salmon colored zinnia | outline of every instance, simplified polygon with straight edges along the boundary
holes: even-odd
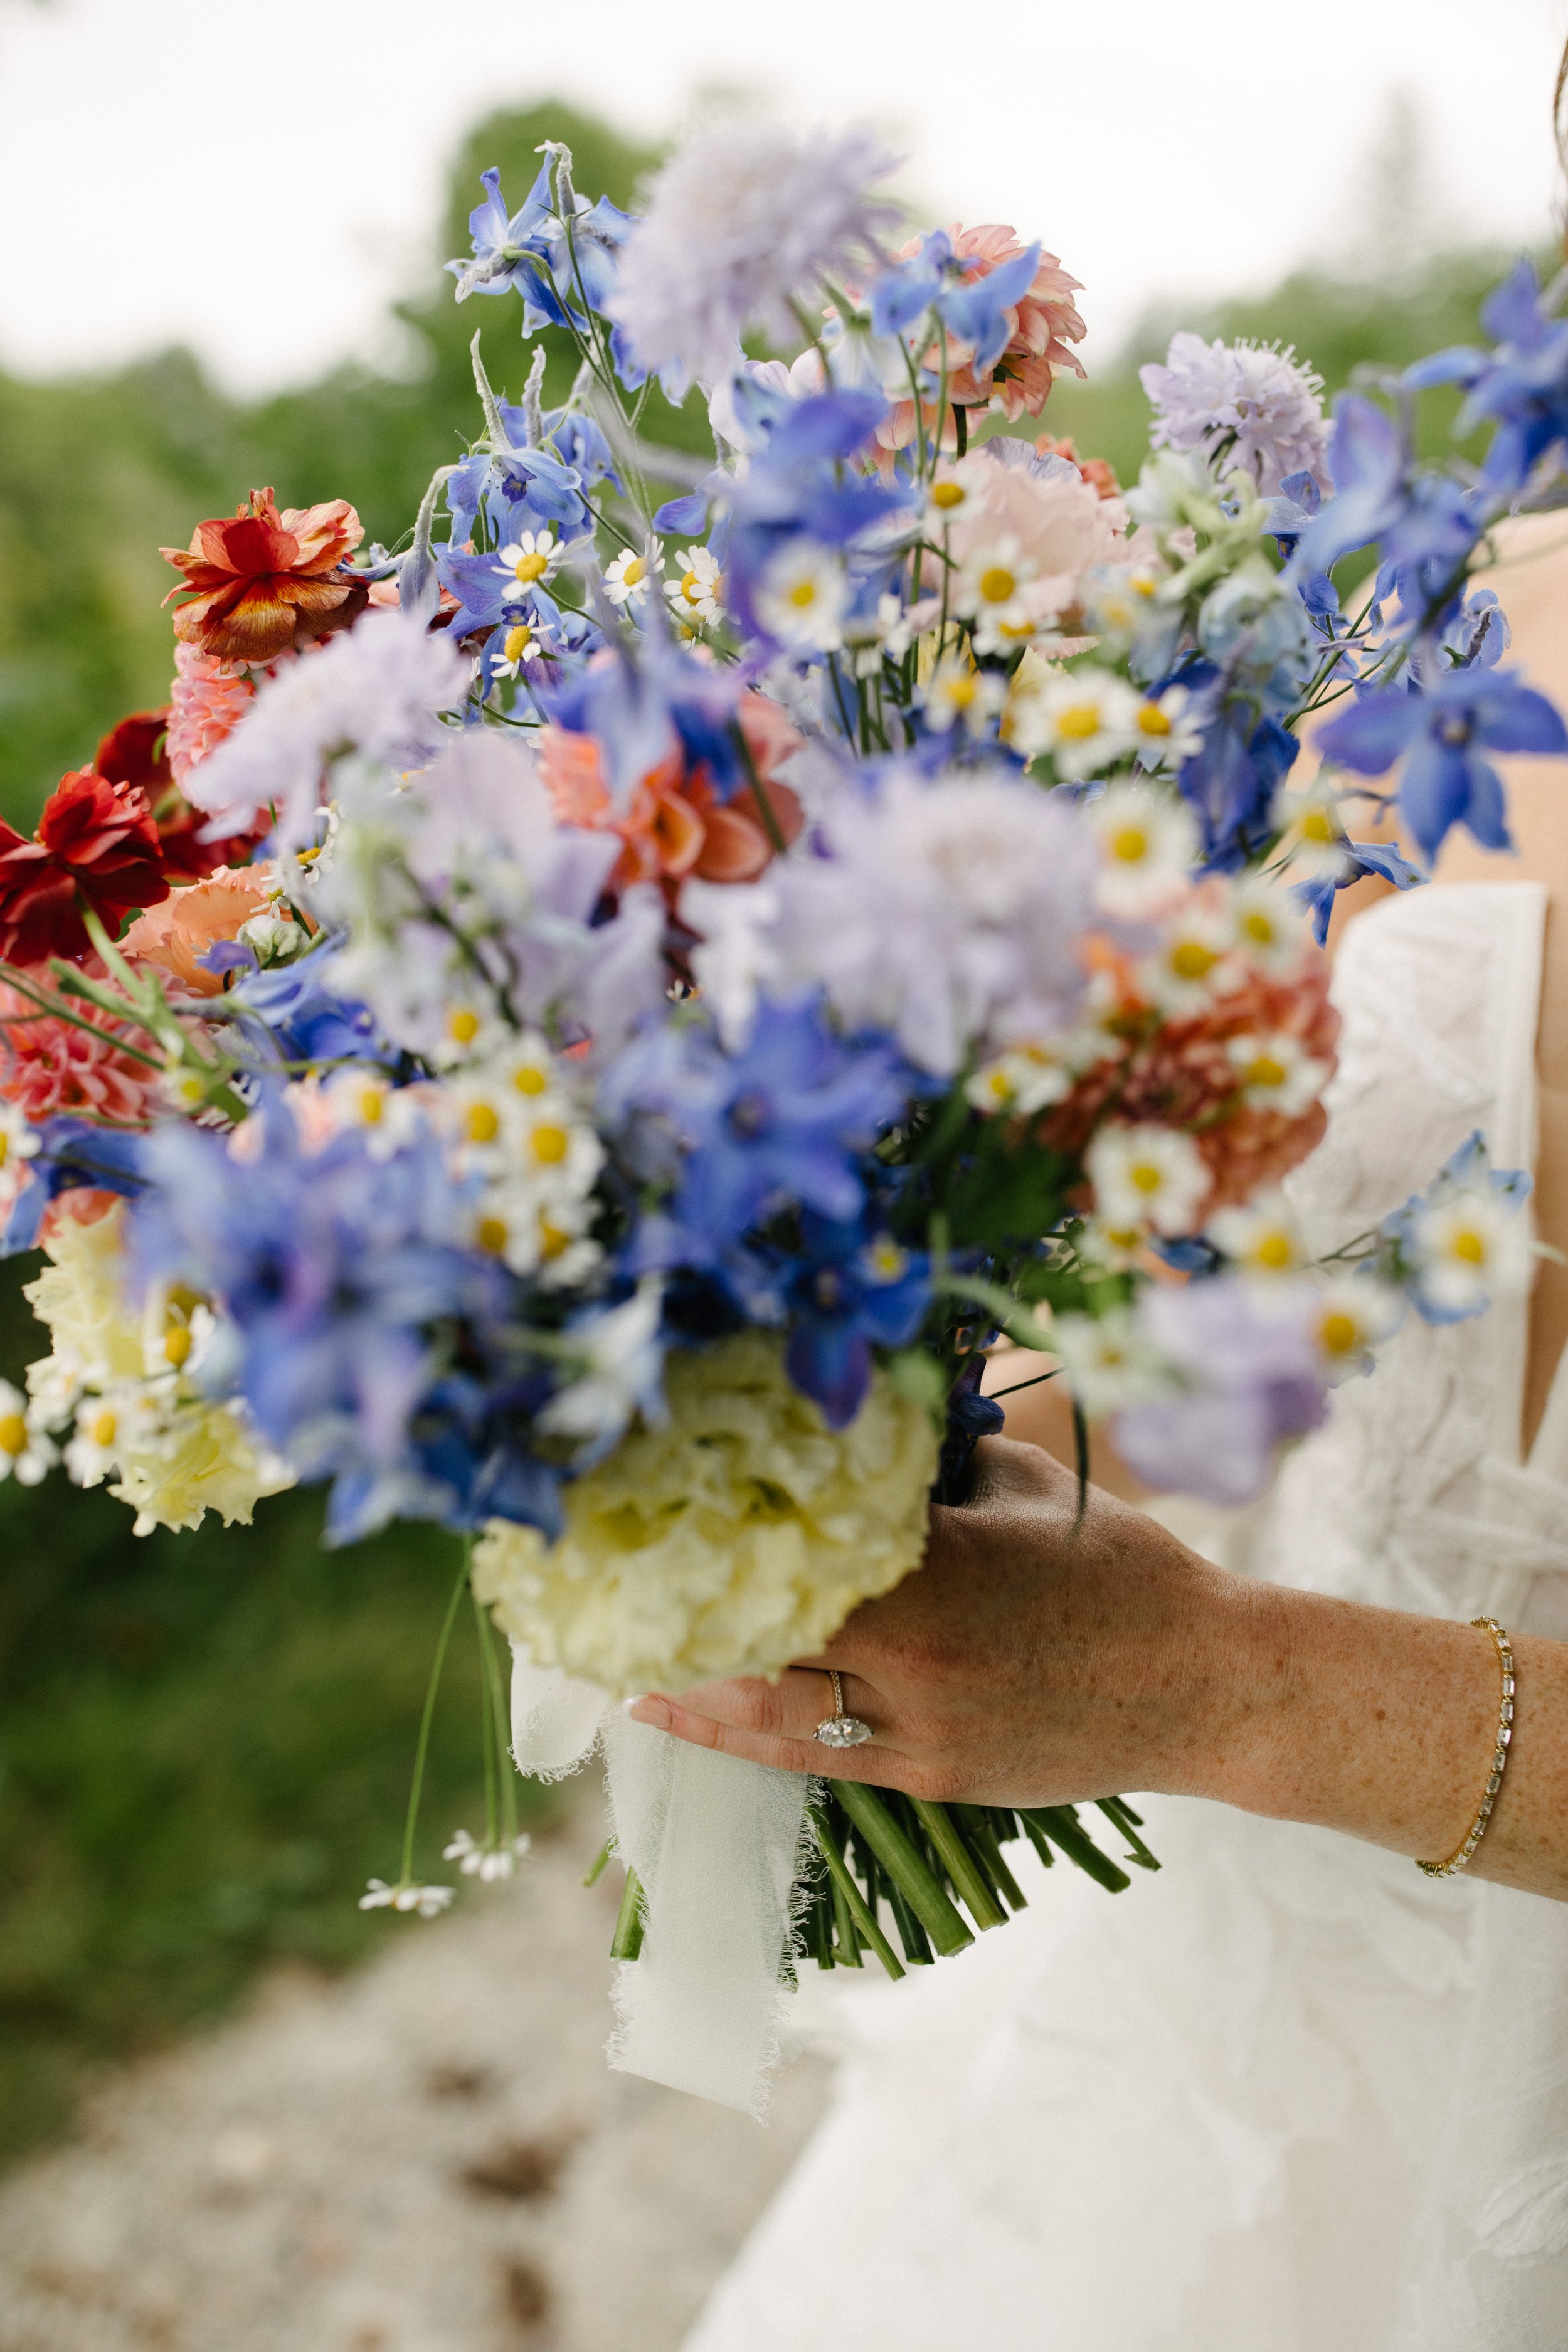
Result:
[[[648,880],[673,886],[689,876],[721,884],[754,880],[776,854],[766,816],[750,783],[722,803],[705,763],[688,768],[679,743],[640,780],[624,813],[616,814],[605,781],[598,744],[593,737],[550,726],[542,732],[540,772],[559,821],[595,831],[613,831],[622,837],[623,850],[609,880],[615,891]],[[786,845],[799,834],[804,814],[793,791],[772,779],[775,769],[804,740],[779,705],[759,693],[742,697],[736,716],[778,833]]]
[[[216,659],[260,663],[350,624],[367,604],[368,588],[342,567],[364,534],[354,509],[342,499],[279,513],[270,488],[254,491],[232,519],[211,519],[198,523],[187,551],[164,547],[160,552],[185,576],[168,599],[185,594],[174,617],[176,636]]]

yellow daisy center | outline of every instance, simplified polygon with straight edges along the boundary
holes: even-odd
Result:
[[[28,1431],[25,1417],[19,1413],[13,1412],[0,1416],[0,1450],[14,1459],[25,1452],[28,1443]]]
[[[1067,706],[1057,714],[1057,732],[1070,740],[1086,740],[1097,734],[1100,728],[1100,713],[1098,705],[1087,702]]]
[[[1253,1254],[1258,1264],[1272,1271],[1283,1271],[1289,1268],[1293,1259],[1293,1251],[1289,1235],[1276,1232],[1266,1234],[1257,1245]]]
[[[1337,839],[1337,830],[1327,809],[1319,807],[1307,812],[1301,822],[1301,834],[1303,840],[1323,845],[1330,844]]]
[[[1156,1192],[1162,1186],[1163,1180],[1163,1172],[1154,1163],[1141,1161],[1132,1164],[1128,1172],[1128,1180],[1134,1189],[1147,1195]]]
[[[947,697],[957,709],[965,709],[973,702],[977,689],[975,678],[965,675],[950,678],[946,683]]]
[[[480,1025],[479,1015],[469,1008],[458,1008],[451,1012],[447,1020],[447,1033],[452,1041],[459,1045],[470,1044],[478,1034]]]
[[[500,1131],[500,1118],[493,1106],[480,1100],[470,1105],[467,1113],[466,1129],[468,1140],[478,1145],[485,1145],[494,1141]]]
[[[1469,1265],[1479,1265],[1486,1262],[1487,1249],[1484,1238],[1473,1229],[1464,1228],[1455,1234],[1450,1244],[1451,1255]]]
[[[1248,1086],[1266,1088],[1278,1087],[1285,1083],[1287,1072],[1282,1063],[1275,1056],[1266,1054],[1259,1055],[1248,1066],[1246,1076]]]
[[[484,1215],[478,1223],[476,1236],[479,1247],[489,1255],[499,1255],[503,1253],[509,1237],[508,1226],[502,1218],[493,1215]]]
[[[1215,952],[1201,941],[1189,940],[1178,943],[1173,950],[1170,959],[1170,967],[1174,976],[1182,981],[1195,982],[1205,979],[1218,960]]]
[[[569,1245],[571,1236],[563,1229],[545,1219],[541,1219],[539,1228],[541,1254],[547,1260],[552,1260],[561,1255]]]
[[[89,1434],[93,1444],[101,1448],[106,1448],[113,1443],[117,1428],[117,1418],[113,1412],[106,1410],[98,1414],[89,1424]]]
[[[544,1091],[548,1083],[546,1074],[535,1065],[524,1065],[515,1072],[513,1083],[518,1091],[526,1096],[535,1096]]]
[[[535,1159],[543,1163],[553,1164],[563,1161],[568,1150],[569,1138],[566,1130],[558,1125],[546,1123],[535,1128],[531,1139],[531,1146]]]
[[[1267,947],[1276,943],[1278,937],[1277,928],[1271,918],[1260,909],[1252,909],[1244,917],[1241,928],[1247,939],[1257,945]]]
[[[533,633],[529,625],[519,625],[509,630],[504,640],[504,657],[510,662],[516,662],[521,659],[531,644]]]
[[[1156,703],[1146,702],[1140,707],[1137,722],[1140,732],[1151,738],[1166,738],[1172,733],[1172,723],[1170,718]]]
[[[944,480],[935,484],[931,492],[931,503],[940,509],[950,510],[956,508],[963,502],[966,494],[963,486],[955,481]]]
[[[188,1360],[192,1347],[192,1336],[188,1328],[180,1325],[173,1325],[166,1331],[163,1342],[163,1353],[166,1360],[177,1369]]]
[[[384,1098],[380,1090],[373,1087],[360,1091],[357,1106],[359,1118],[363,1125],[372,1126],[381,1123],[384,1109]]]
[[[645,557],[638,555],[632,558],[626,564],[622,575],[624,583],[628,589],[640,584],[646,577],[647,564]]]
[[[1134,865],[1146,857],[1150,845],[1146,831],[1138,824],[1125,824],[1116,831],[1110,844],[1111,855],[1120,861]]]
[[[1320,1338],[1324,1349],[1331,1356],[1344,1356],[1356,1352],[1361,1343],[1361,1329],[1356,1318],[1345,1310],[1336,1310],[1324,1314],[1320,1328]]]
[[[808,610],[817,599],[818,591],[816,582],[809,578],[802,578],[788,590],[786,601],[796,609],[802,611]]]
[[[542,577],[549,569],[549,557],[547,553],[536,550],[521,553],[514,567],[515,577],[523,584],[530,584]]]
[[[1006,604],[1016,595],[1017,583],[1014,572],[1005,565],[989,566],[982,574],[979,583],[979,589],[982,599],[990,604]]]

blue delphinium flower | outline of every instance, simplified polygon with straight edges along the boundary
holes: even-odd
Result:
[[[1481,323],[1498,347],[1489,352],[1460,346],[1434,355],[1407,371],[1404,381],[1412,390],[1454,381],[1466,386],[1469,395],[1456,423],[1457,433],[1468,434],[1487,419],[1497,425],[1483,467],[1483,479],[1500,491],[1521,489],[1541,459],[1568,440],[1568,320],[1553,318],[1542,307],[1535,263],[1527,256],[1489,296],[1481,311]]]
[[[462,301],[472,292],[494,297],[515,289],[523,299],[525,335],[544,325],[568,323],[550,276],[546,231],[553,212],[551,184],[551,160],[547,157],[521,209],[510,215],[500,187],[499,170],[492,166],[479,174],[486,196],[468,216],[473,256],[467,261],[448,261],[445,267],[457,278],[456,299]]]
[[[379,1033],[374,1017],[364,1004],[333,991],[333,980],[342,943],[331,940],[293,962],[268,971],[257,971],[238,981],[221,1002],[225,1015],[237,1022],[247,1044],[264,1063],[323,1064],[347,1059],[378,1060],[391,1066],[399,1060],[398,1049]]]
[[[459,463],[447,479],[445,495],[451,518],[450,554],[458,554],[473,536],[481,511],[494,543],[499,546],[525,531],[552,527],[564,542],[577,539],[593,530],[593,517],[584,496],[583,479],[576,467],[550,450],[520,446],[509,451],[476,453]]]
[[[921,1328],[931,1297],[928,1256],[904,1249],[887,1234],[869,1230],[865,1217],[840,1223],[809,1215],[802,1220],[802,1249],[790,1263],[782,1288],[789,1323],[786,1368],[796,1387],[818,1402],[830,1427],[846,1427],[858,1413],[871,1379],[873,1345],[894,1349],[910,1344]]]
[[[508,1279],[494,1262],[462,1245],[467,1201],[432,1138],[419,1138],[390,1157],[372,1158],[362,1134],[348,1131],[308,1156],[286,1103],[274,1093],[262,1101],[259,1150],[237,1160],[223,1138],[173,1121],[144,1140],[148,1187],[133,1208],[132,1251],[142,1271],[183,1280],[220,1302],[233,1335],[233,1375],[261,1432],[304,1475],[335,1479],[331,1530],[337,1540],[360,1534],[394,1514],[447,1516],[456,1497],[422,1463],[410,1427],[445,1370],[433,1335],[443,1323],[500,1321]]]
[[[791,540],[805,539],[824,549],[843,549],[910,499],[909,490],[864,476],[844,463],[867,443],[888,409],[882,398],[833,392],[792,404],[789,415],[776,423],[744,476],[727,484],[730,509],[730,602],[743,626],[766,639],[772,636],[758,616],[755,596],[769,565]]]
[[[26,1180],[15,1199],[0,1236],[0,1256],[35,1248],[46,1210],[64,1192],[86,1187],[132,1198],[143,1190],[146,1137],[142,1131],[119,1129],[68,1115],[56,1115],[43,1119],[37,1127],[37,1149],[26,1162]]]
[[[1474,667],[1440,675],[1426,690],[1394,688],[1366,692],[1321,729],[1317,741],[1325,757],[1364,775],[1380,775],[1403,759],[1398,802],[1412,835],[1428,862],[1433,861],[1452,825],[1462,823],[1485,847],[1510,848],[1502,782],[1487,755],[1489,751],[1568,755],[1568,730],[1550,700],[1520,682],[1515,673]]]
[[[919,251],[885,272],[870,289],[870,311],[874,333],[896,337],[933,311],[952,340],[973,348],[973,367],[982,373],[991,368],[1006,345],[1014,323],[1008,315],[1032,287],[1041,251],[1037,243],[985,276],[979,276],[980,259],[956,256],[948,232],[937,229],[922,238]]]
[[[1258,718],[1256,702],[1249,697],[1226,695],[1224,677],[1214,663],[1199,659],[1183,666],[1176,677],[1202,703],[1211,705],[1203,717],[1204,739],[1200,749],[1178,770],[1177,787],[1199,823],[1205,866],[1219,872],[1234,871],[1258,856],[1270,836],[1275,795],[1300,750],[1297,738],[1274,717]]]
[[[1426,882],[1426,877],[1391,845],[1352,841],[1345,838],[1340,867],[1293,886],[1293,894],[1310,918],[1316,940],[1321,947],[1326,942],[1335,894],[1370,875],[1376,875],[1401,891]]]
[[[642,1166],[663,1137],[678,1155],[673,1215],[687,1264],[707,1265],[765,1217],[787,1206],[802,1207],[837,1223],[857,1219],[866,1198],[859,1160],[906,1105],[908,1090],[900,1057],[885,1040],[845,1043],[829,1029],[815,999],[763,1004],[745,1047],[727,1054],[705,1023],[654,1030],[635,1040],[607,1070],[601,1090],[601,1110],[613,1126],[628,1129],[628,1149]]]
[[[1486,520],[1476,496],[1450,477],[1416,470],[1404,428],[1388,414],[1360,394],[1344,394],[1336,403],[1330,460],[1337,490],[1300,534],[1291,562],[1296,581],[1327,573],[1342,556],[1377,541],[1384,553],[1376,591],[1383,599],[1396,593],[1410,618],[1425,627],[1462,590],[1465,562]]]

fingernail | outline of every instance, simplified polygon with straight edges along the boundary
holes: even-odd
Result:
[[[644,1696],[627,1704],[627,1712],[632,1719],[660,1728],[668,1729],[671,1720],[671,1710],[667,1701],[656,1696]]]

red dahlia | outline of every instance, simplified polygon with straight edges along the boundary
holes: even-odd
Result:
[[[112,939],[131,911],[161,902],[169,893],[156,824],[145,791],[87,770],[65,775],[45,806],[36,835],[30,841],[0,821],[0,959],[21,965],[39,964],[52,955],[79,959],[90,946],[81,910],[90,905]]]

